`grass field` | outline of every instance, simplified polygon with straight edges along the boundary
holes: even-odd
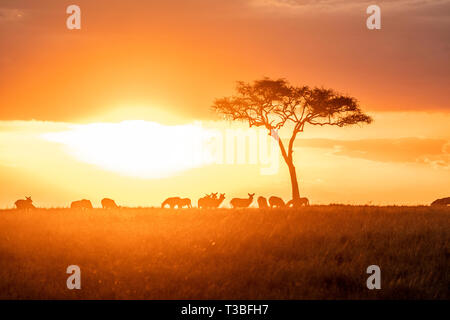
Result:
[[[68,209],[39,209],[29,212],[10,210],[0,211],[0,299],[248,299],[450,299],[450,207],[437,208],[427,207],[313,206],[299,210],[261,210],[257,209],[235,210],[226,209],[210,210],[187,209],[177,210],[150,208],[75,211]],[[366,268],[373,263],[381,267],[381,290],[368,290],[366,286]],[[68,290],[66,286],[66,267],[77,264],[81,269],[81,290]]]

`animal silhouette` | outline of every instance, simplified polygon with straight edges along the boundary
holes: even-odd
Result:
[[[299,200],[299,204],[301,205],[308,206],[310,205],[309,200],[309,199],[305,197],[301,197]]]
[[[299,198],[297,202],[298,204],[298,206],[303,206],[301,205],[308,206],[310,205],[308,198],[304,197],[300,197],[302,198]],[[287,202],[286,206],[291,207],[289,206],[294,206],[294,200],[291,200]]]
[[[253,202],[253,198],[255,194],[255,193],[252,194],[248,193],[249,198],[247,199],[237,198],[233,198],[230,202],[233,208],[247,208]]]
[[[19,209],[34,209],[35,207],[32,203],[32,201],[31,196],[29,197],[24,197],[26,198],[25,200],[21,199],[17,200],[15,203],[16,208]]]
[[[257,200],[258,204],[258,207],[261,208],[267,208],[269,207],[267,201],[268,200],[264,197],[260,196],[260,198],[259,196]]]
[[[210,196],[209,195],[205,195],[205,196],[199,199],[197,203],[198,208],[208,208],[209,202],[210,204],[209,200],[211,200]]]
[[[431,205],[432,206],[446,206],[450,205],[450,197],[448,197],[444,198],[438,199],[432,202]]]
[[[169,197],[162,203],[161,208],[164,208],[167,204],[172,209],[176,207],[179,207],[179,205],[181,198],[179,197]]]
[[[198,208],[217,208],[222,202],[225,198],[225,194],[221,194],[220,198],[218,200],[217,198],[217,194],[219,193],[212,193],[209,195],[207,194],[203,197],[198,200]]]
[[[187,198],[181,198],[178,203],[178,208],[183,208],[181,207],[187,206],[188,208],[192,208],[191,201],[191,199]]]
[[[212,203],[212,207],[214,208],[218,208],[224,200],[225,198],[225,193],[219,195],[221,196],[217,199],[211,199]]]
[[[272,196],[269,199],[269,203],[271,208],[278,207],[278,208],[282,208],[286,206],[285,202],[280,197]]]
[[[71,208],[74,209],[91,209],[93,208],[92,204],[90,200],[82,199],[83,200],[73,201],[71,204]]]
[[[102,207],[105,209],[112,209],[119,208],[119,207],[115,202],[114,200],[107,198],[105,198],[101,200]]]
[[[171,197],[169,198],[168,198],[162,203],[161,207],[163,208],[167,205],[172,209],[177,208],[181,208],[185,206],[189,208],[192,208],[191,201],[189,198]]]

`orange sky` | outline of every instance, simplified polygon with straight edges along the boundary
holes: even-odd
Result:
[[[132,1],[45,1],[2,0],[0,5],[0,177],[2,184],[0,207],[11,206],[12,200],[31,194],[39,205],[62,205],[80,197],[97,198],[106,193],[129,205],[155,205],[172,193],[192,193],[193,198],[206,192],[220,191],[235,195],[252,191],[266,195],[273,193],[289,197],[290,189],[287,173],[282,163],[278,175],[260,176],[258,166],[220,165],[202,165],[186,168],[169,177],[138,179],[120,174],[115,163],[113,169],[75,157],[66,144],[41,138],[49,132],[70,130],[70,125],[139,120],[167,125],[187,126],[199,120],[208,128],[218,126],[226,130],[226,124],[210,122],[218,119],[209,109],[214,98],[231,94],[236,80],[250,81],[265,76],[286,78],[295,83],[330,87],[358,98],[363,108],[373,115],[376,121],[373,125],[340,130],[328,129],[306,132],[298,141],[298,169],[303,193],[315,202],[388,203],[427,203],[441,196],[448,196],[450,123],[449,64],[450,1],[378,1],[382,11],[382,30],[367,31],[365,9],[371,2],[361,1],[253,0]],[[66,28],[66,6],[77,3],[82,9],[82,29],[74,32]],[[94,176],[96,181],[85,181]]]

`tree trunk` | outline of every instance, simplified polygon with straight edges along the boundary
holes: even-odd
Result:
[[[279,137],[277,132],[275,130],[271,130],[271,136],[276,140],[277,140],[283,157],[288,167],[290,175],[291,180],[292,194],[292,204],[295,208],[301,206],[300,200],[300,196],[296,171],[293,161],[292,154],[292,150],[293,140],[295,139],[296,133],[293,134],[290,141],[289,148],[287,153],[282,141]]]
[[[293,206],[295,207],[299,206],[299,202],[300,196],[298,183],[295,166],[294,165],[292,160],[287,160],[286,162],[288,166],[291,180],[292,194],[292,198]]]

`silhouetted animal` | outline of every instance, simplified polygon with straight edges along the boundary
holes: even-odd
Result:
[[[212,201],[212,207],[214,208],[218,208],[224,200],[225,198],[225,192],[224,194],[220,194],[220,197],[217,199],[211,199]]]
[[[210,196],[209,195],[205,195],[204,197],[198,199],[198,203],[197,204],[198,208],[208,208],[209,202],[210,204],[209,200],[211,200]]]
[[[205,194],[205,196],[198,199],[197,202],[197,207],[200,208],[207,208],[208,200],[208,199],[212,198],[207,194]]]
[[[187,198],[181,198],[178,203],[178,208],[183,208],[181,207],[187,206],[188,208],[192,208],[191,201],[191,199]]]
[[[278,208],[282,208],[286,206],[285,202],[280,197],[272,196],[269,199],[269,203],[271,208],[278,207]]]
[[[74,209],[76,208],[81,209],[91,209],[93,208],[92,204],[90,200],[82,199],[83,200],[73,201],[71,204],[71,208]]]
[[[301,197],[299,200],[299,204],[301,205],[308,206],[310,205],[309,200],[309,199],[305,197]]]
[[[172,209],[176,207],[179,207],[179,205],[181,198],[179,197],[169,197],[162,203],[161,207],[164,208],[167,204]]]
[[[298,206],[303,206],[301,205],[308,206],[310,205],[308,198],[304,197],[302,197],[298,199]],[[289,207],[294,205],[294,200],[291,200],[287,202],[286,206],[288,206]]]
[[[198,200],[198,208],[217,208],[222,203],[225,198],[225,194],[221,194],[219,199],[217,199],[217,194],[219,193],[211,193],[209,196],[208,194]]]
[[[245,208],[249,206],[253,201],[254,193],[252,194],[248,193],[249,197],[248,199],[237,198],[233,198],[230,202],[233,208]]]
[[[432,206],[446,206],[450,205],[450,197],[448,197],[444,198],[438,199],[432,202],[431,205]]]
[[[114,200],[107,198],[105,198],[101,200],[102,207],[105,209],[114,209],[119,207],[115,202]]]
[[[177,208],[181,208],[185,206],[189,207],[187,208],[192,208],[191,201],[189,198],[171,197],[169,198],[168,198],[162,203],[161,207],[163,208],[167,205],[172,209]]]
[[[29,197],[24,197],[26,198],[25,200],[21,199],[16,201],[15,204],[16,208],[19,209],[34,209],[35,207],[32,203],[32,201],[31,196]]]
[[[264,197],[260,196],[260,198],[259,196],[257,200],[258,204],[258,207],[261,208],[267,208],[269,207],[267,201],[268,200]]]

